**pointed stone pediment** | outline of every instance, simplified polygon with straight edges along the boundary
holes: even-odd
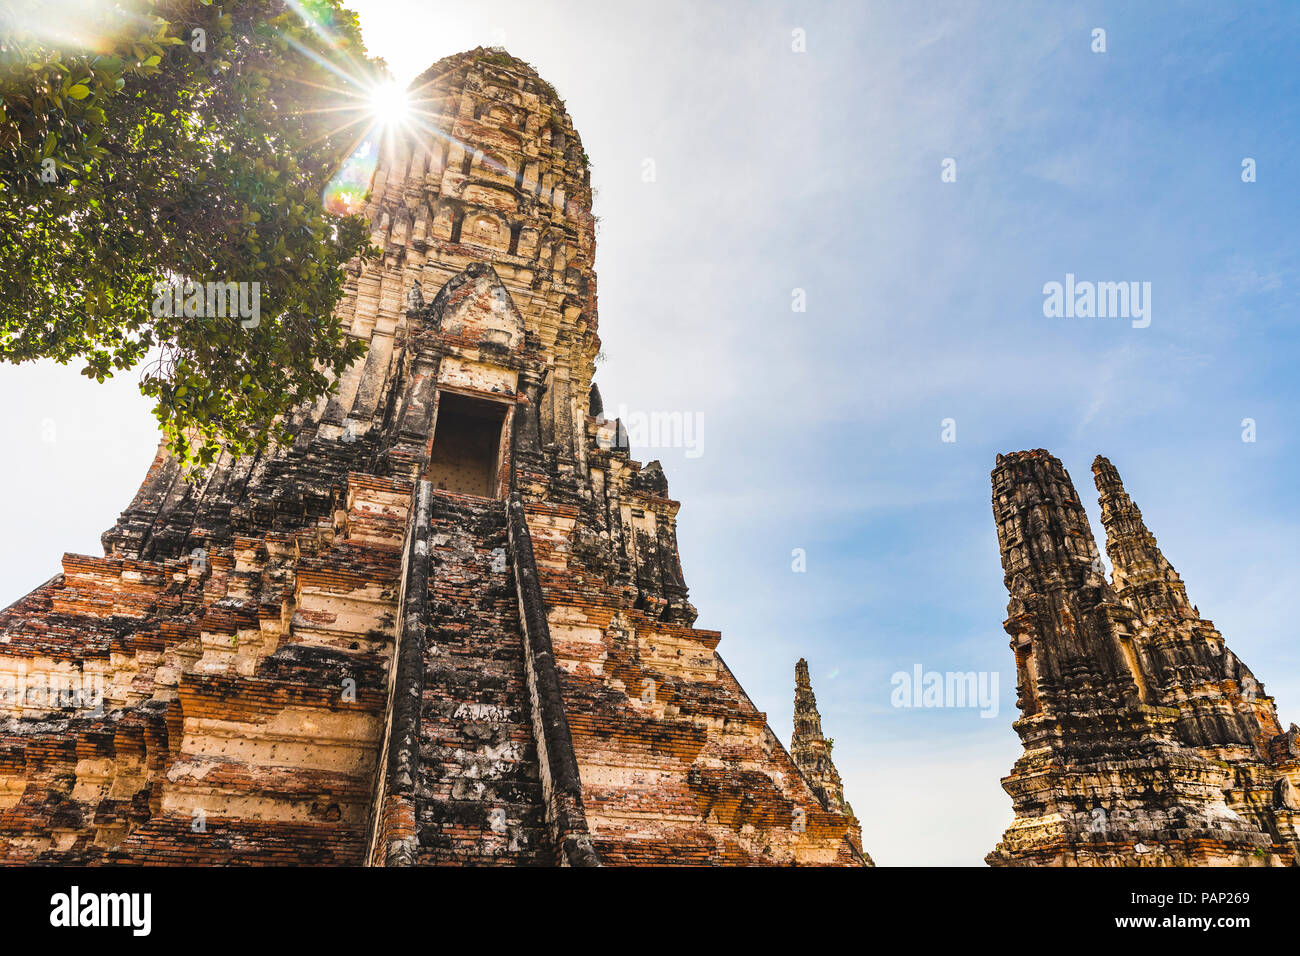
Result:
[[[426,312],[437,331],[466,345],[488,345],[513,351],[522,348],[525,331],[524,319],[492,265],[480,262],[472,264],[445,284]]]

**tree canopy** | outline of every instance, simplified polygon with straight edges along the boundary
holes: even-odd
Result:
[[[281,435],[283,416],[297,404],[326,395],[337,375],[365,351],[334,315],[350,258],[372,254],[361,218],[331,215],[321,193],[367,129],[367,89],[379,81],[383,63],[366,58],[355,15],[329,0],[133,0],[9,0],[0,3],[0,359],[14,363],[46,358],[84,364],[83,373],[98,380],[135,368],[173,453],[192,467],[210,463],[223,447],[242,455]]]

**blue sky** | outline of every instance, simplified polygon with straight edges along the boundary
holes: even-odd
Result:
[[[720,652],[787,742],[796,658],[808,657],[824,723],[870,851],[880,864],[979,864],[1012,816],[999,782],[1021,750],[1013,731],[1015,673],[1002,624],[1006,601],[990,509],[989,473],[998,452],[1045,446],[1065,462],[1101,536],[1089,465],[1097,452],[1111,457],[1193,599],[1277,698],[1283,723],[1300,720],[1300,651],[1292,625],[1297,579],[1297,240],[1300,125],[1300,5],[1029,3],[447,3],[358,0],[366,42],[405,81],[443,54],[496,43],[533,63],[564,97],[594,167],[603,361],[596,376],[608,408],[691,412],[703,425],[701,453],[645,448],[638,457],[662,459],[680,511],[681,554],[701,626],[723,630]],[[98,387],[66,368],[0,369],[12,463],[2,478],[10,542],[0,557],[0,602],[7,603],[55,573],[63,550],[98,553],[98,536],[129,501],[153,455],[152,421],[130,378]],[[931,671],[998,671],[1002,709],[988,720],[973,709],[892,708],[890,675],[918,664]],[[1043,285],[1065,278],[1152,283],[1152,323],[1043,317]],[[1244,157],[1256,160],[1257,182],[1241,182]],[[792,549],[806,550],[807,572],[791,571]],[[955,419],[957,441],[941,442],[942,419]],[[1256,420],[1257,441],[1242,442],[1242,418]],[[956,182],[940,182],[941,163],[956,160]],[[806,290],[806,312],[790,310],[794,288]],[[1106,29],[1106,53],[1091,52],[1096,27]],[[792,52],[792,30],[806,31],[806,53]],[[655,160],[656,181],[643,182],[644,159]]]

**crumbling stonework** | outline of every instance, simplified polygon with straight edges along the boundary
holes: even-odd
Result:
[[[291,443],[251,458],[222,458],[193,484],[161,450],[136,497],[104,539],[105,557],[65,555],[63,572],[0,614],[0,678],[11,678],[0,716],[0,863],[614,864],[869,864],[849,809],[820,799],[717,654],[718,632],[697,629],[677,553],[676,513],[661,467],[631,460],[618,424],[604,419],[592,380],[598,343],[591,187],[582,146],[557,95],[530,67],[500,51],[480,49],[442,60],[416,82],[417,106],[439,132],[403,140],[381,158],[366,211],[381,260],[353,263],[340,309],[369,352],[339,380],[336,394],[294,413]],[[102,704],[29,692],[40,680],[102,685]]]
[[[1014,725],[1026,749],[1003,784],[1013,801],[1016,818],[987,861],[994,865],[1295,865],[1299,848],[1295,791],[1300,775],[1297,727],[1281,732],[1272,699],[1224,643],[1222,635],[1189,604],[1181,579],[1161,553],[1110,462],[1099,456],[1093,464],[1114,575],[1107,580],[1084,509],[1064,467],[1044,450],[999,455],[993,474],[993,505],[1009,598],[1007,628],[1016,662],[1019,718]]]

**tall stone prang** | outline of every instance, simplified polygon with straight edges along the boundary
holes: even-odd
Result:
[[[831,758],[831,742],[824,737],[820,717],[811,683],[807,661],[802,658],[795,664],[796,686],[794,704],[791,755],[795,763],[811,785],[825,808],[853,817],[852,808],[845,799],[841,778]]]
[[[1002,784],[1014,801],[1015,819],[987,861],[993,865],[1289,865],[1297,860],[1300,765],[1296,726],[1282,734],[1271,698],[1189,602],[1181,580],[1157,546],[1111,463],[1099,456],[1093,466],[1114,574],[1108,580],[1085,512],[1067,472],[1058,460],[1042,449],[999,455],[993,474],[993,505],[1009,602],[1006,627],[1016,663],[1019,719],[1013,724],[1026,750]]]
[[[598,349],[593,196],[584,148],[556,92],[527,65],[499,50],[479,49],[441,60],[412,86],[421,124],[380,153],[365,210],[381,259],[352,263],[340,311],[368,353],[339,379],[335,393],[290,417],[291,442],[250,458],[223,457],[193,483],[161,449],[136,497],[103,540],[105,556],[65,555],[62,572],[0,614],[0,862],[196,864],[867,864],[852,816],[821,801],[718,654],[719,632],[697,628],[678,556],[675,502],[660,465],[632,460],[618,422],[605,419],[592,381]]]

